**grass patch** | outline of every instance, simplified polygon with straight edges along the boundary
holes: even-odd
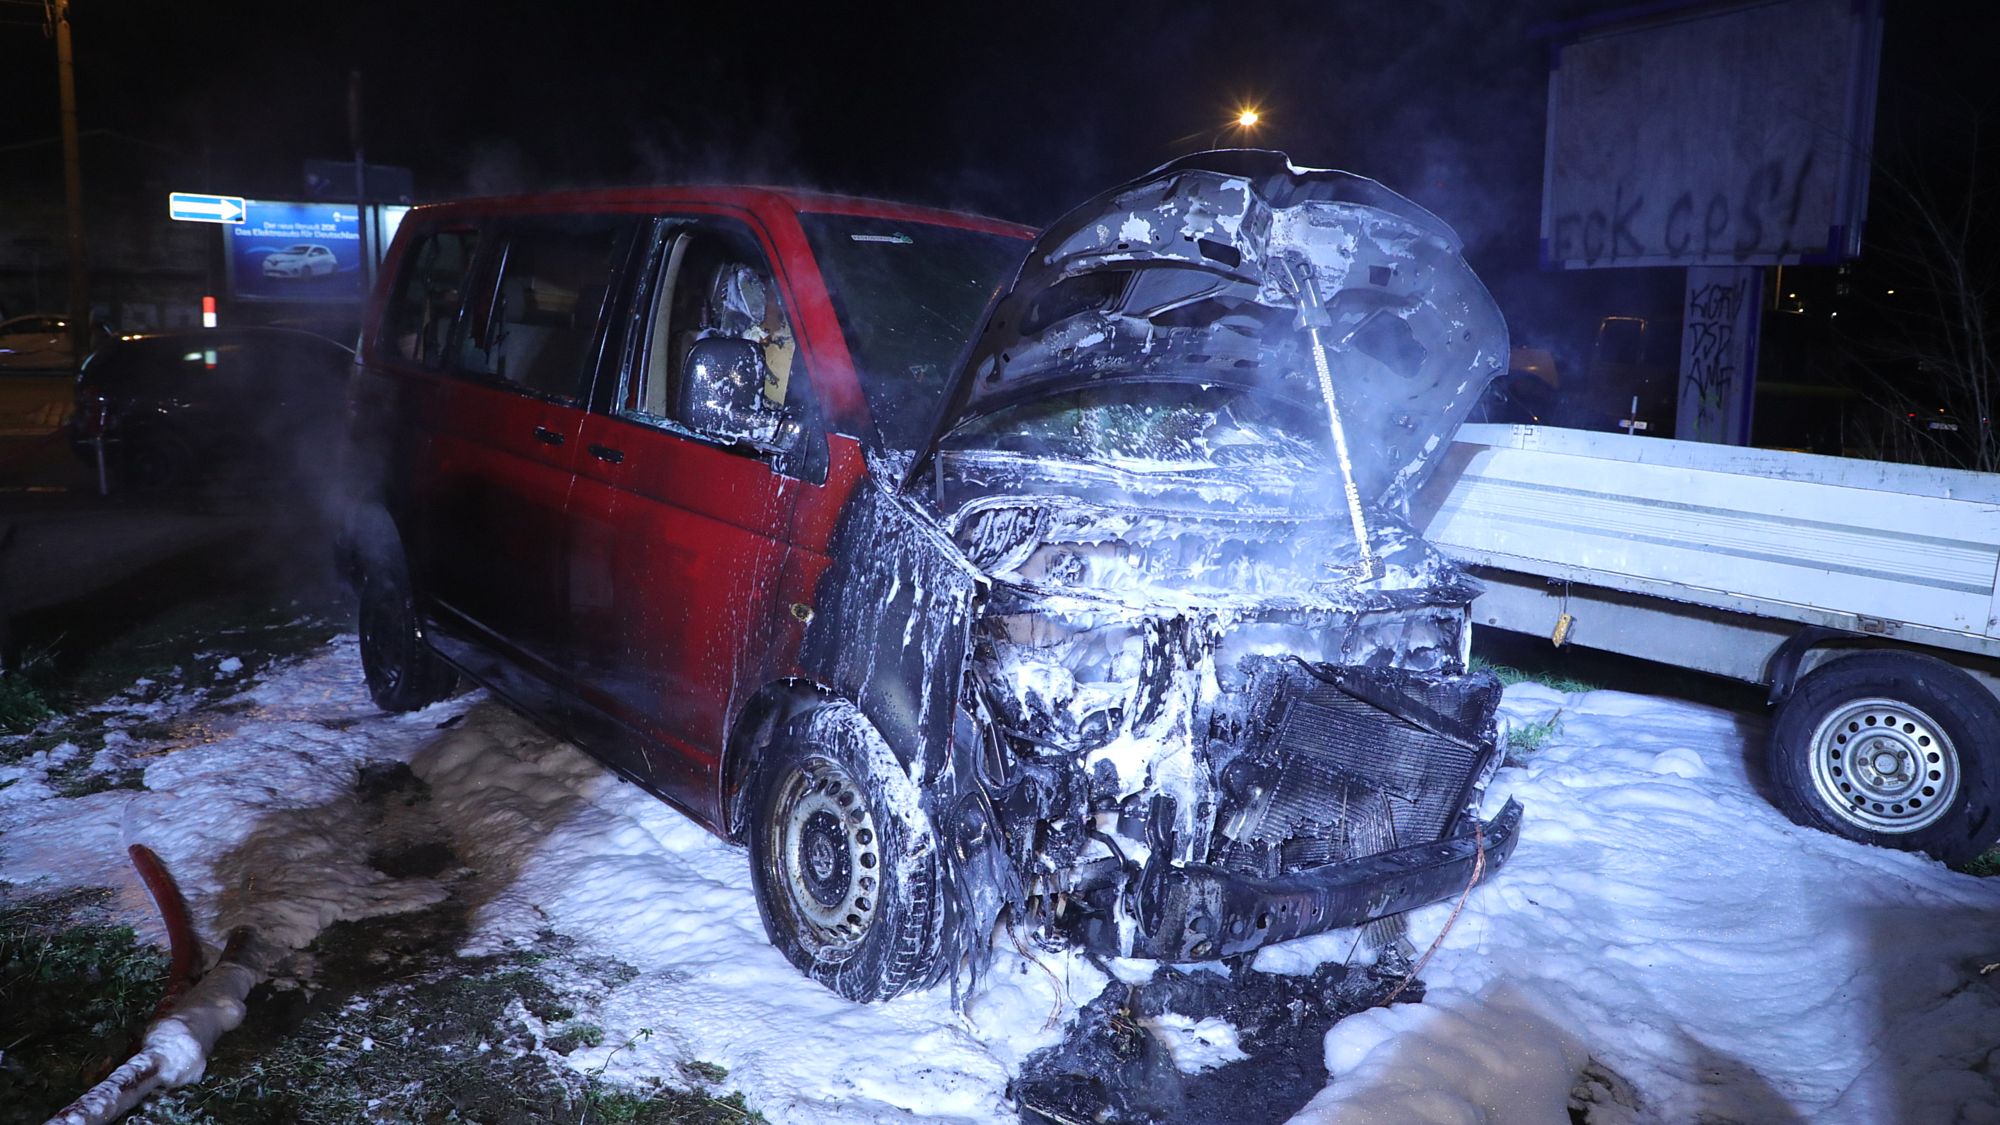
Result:
[[[1506,743],[1510,752],[1533,753],[1541,750],[1560,734],[1562,728],[1560,712],[1540,722],[1516,724],[1507,732]]]
[[[547,1042],[551,1049],[566,1055],[580,1048],[594,1048],[604,1043],[605,1033],[600,1026],[582,1021],[573,1021],[562,1026]]]
[[[2000,876],[2000,847],[1996,847],[1960,866],[1959,870],[1980,877],[1989,877]]]
[[[1544,671],[1535,672],[1492,661],[1476,655],[1469,664],[1472,671],[1488,671],[1495,675],[1503,685],[1510,687],[1523,682],[1536,683],[1566,694],[1580,694],[1602,689],[1600,685],[1566,675]]]
[[[17,671],[0,675],[0,734],[13,734],[24,733],[57,713],[26,674]]]
[[[728,1075],[727,1069],[717,1064],[699,1060],[688,1060],[679,1064],[679,1068],[684,1077],[694,1081],[713,1084],[723,1081]]]
[[[0,763],[15,764],[42,753],[56,749],[66,742],[75,743],[87,755],[102,747],[104,743],[101,729],[94,729],[87,735],[71,729],[67,723],[55,729],[14,737],[0,744]]]
[[[138,944],[130,927],[110,925],[102,919],[111,891],[100,890],[27,898],[0,905],[0,1052],[0,1124],[39,1123],[92,1085],[107,1062],[119,1061],[165,987],[165,958],[160,951]]]
[[[325,643],[340,630],[341,618],[335,609],[244,594],[170,606],[105,638],[65,634],[51,636],[20,672],[0,676],[0,733],[19,733],[57,713],[81,714],[118,696],[145,705],[178,694],[194,702],[210,702],[245,688],[273,664]],[[30,722],[27,710],[17,720],[8,718],[7,701],[16,695],[30,697],[44,709]],[[161,727],[150,721],[137,727]]]
[[[338,630],[338,623],[325,613],[249,595],[171,607],[155,618],[70,663],[61,693],[80,702],[98,701],[127,690],[143,679],[152,683],[138,695],[148,703],[171,690],[199,693],[207,701],[241,690],[273,663],[326,643]],[[230,656],[240,662],[226,672],[221,667]]]
[[[242,690],[273,664],[326,642],[335,630],[329,617],[242,599],[199,607],[194,613],[175,610],[94,652],[69,661],[62,652],[60,639],[41,651],[18,672],[0,675],[0,762],[17,763],[71,742],[78,750],[49,768],[44,779],[60,798],[76,798],[118,789],[144,789],[144,769],[123,753],[102,755],[110,733],[121,730],[130,744],[153,745],[185,737],[185,714],[203,706],[226,711],[225,697]],[[146,717],[143,708],[168,701],[165,716]]]
[[[383,1122],[491,1122],[512,1125],[732,1125],[763,1120],[746,1108],[740,1094],[712,1092],[701,1082],[648,1079],[632,1086],[603,1078],[610,1059],[583,1074],[563,1063],[560,1041],[572,1049],[605,1043],[605,1030],[577,1014],[593,1005],[602,988],[631,978],[630,966],[580,956],[568,939],[548,933],[533,951],[464,959],[451,953],[463,936],[463,907],[449,903],[425,911],[334,925],[312,946],[313,990],[261,988],[252,994],[245,1026],[221,1039],[205,1080],[152,1101],[130,1120],[138,1125],[259,1125],[279,1121],[313,1125]]]
[[[1556,735],[1562,735],[1562,713],[1558,712],[1539,723],[1519,723],[1506,733],[1506,750],[1511,763],[1521,755],[1532,755],[1556,739]]]
[[[614,1125],[735,1125],[741,1123],[763,1123],[767,1120],[760,1114],[746,1109],[740,1092],[718,1097],[698,1090],[657,1089],[633,1091],[606,1088],[593,1079],[593,1088],[589,1094],[586,1121]]]
[[[100,753],[108,743],[103,715],[87,714],[64,721],[51,729],[18,738],[0,748],[0,762],[21,762],[37,754],[56,750],[66,743],[75,748],[67,756],[49,767],[43,778],[59,798],[75,798],[116,789],[144,790],[144,768],[129,764],[113,764],[101,769],[95,768]]]
[[[56,796],[63,798],[78,798],[115,790],[145,790],[143,767],[123,766],[107,770],[95,771],[86,768],[90,758],[86,755],[82,759],[86,767],[60,779],[50,778],[56,782]]]
[[[23,734],[59,713],[49,698],[47,683],[54,669],[47,649],[25,656],[19,667],[12,671],[0,673],[0,734]]]

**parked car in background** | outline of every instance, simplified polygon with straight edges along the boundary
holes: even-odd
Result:
[[[351,349],[316,335],[288,329],[246,328],[125,336],[93,352],[78,374],[69,437],[78,456],[95,461],[101,447],[113,484],[154,489],[216,479],[279,483],[330,475],[344,417],[345,389],[354,362]]]
[[[1278,152],[1189,156],[1085,204],[1032,242],[1025,228],[950,212],[800,192],[714,186],[583,192],[419,207],[403,219],[364,330],[349,461],[360,483],[341,556],[360,593],[360,662],[375,702],[402,711],[442,699],[460,670],[748,851],[766,933],[800,970],[851,1000],[879,1000],[985,964],[1000,924],[1067,937],[1105,955],[1201,962],[1401,912],[1460,892],[1511,854],[1521,807],[1480,820],[1481,794],[1495,770],[1497,679],[1468,669],[1472,583],[1396,514],[1507,356],[1506,326],[1445,224],[1372,180],[1294,167]]]
[[[58,314],[38,313],[14,317],[0,322],[0,371],[31,371],[44,372],[69,368],[72,357],[67,318]]]
[[[269,254],[262,263],[263,275],[273,278],[310,278],[330,275],[337,269],[337,261],[332,251],[326,246],[317,244],[298,244]]]

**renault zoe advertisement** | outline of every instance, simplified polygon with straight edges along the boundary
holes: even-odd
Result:
[[[243,223],[226,225],[226,252],[232,293],[238,299],[254,301],[359,301],[366,289],[361,260],[359,211],[354,204],[249,200]]]

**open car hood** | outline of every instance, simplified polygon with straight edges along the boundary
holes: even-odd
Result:
[[[1077,207],[1038,237],[1013,283],[994,301],[951,386],[930,447],[912,470],[913,478],[944,438],[966,422],[1026,401],[1124,381],[1235,385],[1283,397],[1327,416],[1311,330],[1317,328],[1361,498],[1371,504],[1398,505],[1421,483],[1429,463],[1506,362],[1509,341],[1498,307],[1464,261],[1456,233],[1429,212],[1369,179],[1338,171],[1299,169],[1277,151],[1230,149],[1184,157]]]

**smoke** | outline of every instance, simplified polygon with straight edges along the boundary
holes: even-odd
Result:
[[[753,106],[736,107],[746,123],[743,127],[728,130],[726,138],[704,137],[674,121],[635,123],[628,146],[629,164],[621,182],[642,184],[737,183],[801,186],[808,177],[801,163],[796,118],[790,103],[773,91],[766,91]]]
[[[523,152],[517,142],[506,138],[497,138],[474,143],[467,158],[463,194],[473,196],[507,195],[527,191],[538,185],[532,182]]]

